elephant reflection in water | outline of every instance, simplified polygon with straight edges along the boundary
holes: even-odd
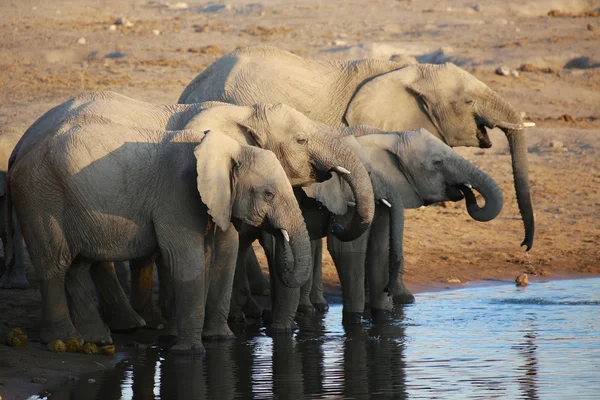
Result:
[[[158,398],[178,400],[197,399],[214,399],[259,398],[263,395],[276,398],[312,398],[328,395],[361,398],[372,396],[384,396],[403,399],[407,397],[405,385],[404,328],[396,322],[404,320],[401,309],[394,316],[395,324],[374,324],[369,327],[361,326],[344,327],[344,332],[332,332],[324,318],[317,316],[298,318],[299,329],[298,335],[275,335],[270,338],[261,335],[257,326],[237,333],[238,339],[231,341],[212,341],[206,343],[207,353],[205,357],[181,357],[163,356],[155,349],[138,350],[136,356],[129,361],[122,361],[99,377],[94,385],[90,385],[86,379],[82,379],[69,388],[68,392],[54,393],[53,398],[71,398],[80,400],[100,398],[104,400],[127,398],[146,400]]]

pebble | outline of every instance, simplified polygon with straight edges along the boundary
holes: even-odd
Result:
[[[332,45],[337,46],[346,46],[347,44],[348,43],[344,40],[338,39],[332,41]]]
[[[549,146],[556,149],[561,148],[564,146],[563,142],[556,140],[552,140],[551,142],[550,140]]]
[[[87,42],[85,38],[83,37],[82,37],[77,40],[77,44],[81,45],[85,45]]]
[[[43,384],[48,382],[49,381],[45,378],[41,377],[35,377],[31,379],[31,382],[34,383]]]
[[[111,25],[106,29],[109,31],[116,31],[117,29],[116,25],[113,24]]]
[[[595,26],[591,24],[587,24],[587,30],[590,31],[595,31],[596,29],[596,27]]]
[[[516,286],[521,287],[523,287],[528,286],[529,282],[528,281],[528,275],[525,273],[521,273],[523,274],[518,275],[515,280]]]
[[[460,279],[456,278],[446,278],[446,283],[460,284],[461,283]]]
[[[495,71],[497,75],[519,77],[519,73],[517,70],[511,69],[507,67],[503,66],[499,66]]]
[[[188,8],[188,4],[184,2],[177,2],[175,3],[167,3],[167,7],[170,9],[175,10],[183,10]]]
[[[152,33],[156,36],[160,35],[161,32],[157,29],[153,29],[155,30],[152,30]]]

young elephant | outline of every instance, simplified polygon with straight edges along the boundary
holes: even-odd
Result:
[[[228,253],[237,251],[237,234],[231,225],[232,220],[268,228],[282,240],[288,240],[294,256],[294,269],[279,271],[284,285],[299,286],[307,279],[310,267],[307,232],[288,180],[274,153],[242,144],[217,132],[148,130],[104,123],[81,125],[65,121],[51,125],[10,162],[7,191],[9,210],[12,198],[32,260],[41,280],[43,326],[41,336],[42,342],[80,335],[81,331],[102,331],[103,324],[84,283],[92,262],[127,260],[159,253],[159,271],[172,282],[174,319],[178,338],[172,350],[190,352],[202,351],[202,333],[204,322],[206,297],[215,298],[217,293],[226,300],[212,305],[214,312],[228,312],[217,309],[228,304],[234,265],[224,272],[210,267],[221,258],[229,259]]]
[[[294,314],[297,308],[299,312],[310,313],[314,303],[320,310],[327,306],[322,293],[320,237],[327,235],[328,248],[336,266],[342,287],[343,299],[343,323],[348,324],[360,323],[365,303],[365,272],[367,272],[371,312],[374,317],[385,317],[393,308],[392,295],[403,297],[395,301],[402,303],[411,302],[414,298],[404,285],[402,278],[404,271],[403,242],[404,209],[418,207],[442,201],[458,201],[465,197],[468,214],[477,221],[488,221],[496,217],[502,209],[503,199],[501,189],[489,176],[459,155],[424,129],[404,132],[386,132],[371,127],[357,126],[342,129],[345,143],[359,155],[370,172],[375,198],[377,204],[374,220],[368,232],[354,241],[342,242],[329,235],[330,213],[335,214],[335,219],[343,221],[352,214],[353,200],[352,195],[337,174],[328,181],[303,188],[307,196],[301,197],[299,201],[313,245],[313,275],[301,289],[285,288],[275,282],[276,290],[275,296],[286,300],[276,300],[273,312],[276,324]],[[485,206],[479,207],[470,187],[478,191],[485,200]],[[316,199],[328,212],[322,209],[310,199]]]
[[[469,146],[487,148],[493,145],[485,129],[497,127],[504,131],[509,142],[516,194],[525,229],[525,238],[522,243],[528,250],[532,247],[534,238],[534,218],[528,178],[527,143],[520,115],[505,99],[471,74],[450,63],[439,65],[423,64],[405,65],[394,62],[372,59],[337,62],[327,62],[307,60],[286,51],[267,46],[252,46],[238,49],[216,61],[196,77],[185,89],[179,99],[179,103],[192,103],[202,101],[221,101],[243,105],[261,102],[279,102],[287,104],[317,121],[330,125],[367,125],[390,131],[425,128],[450,146]]]

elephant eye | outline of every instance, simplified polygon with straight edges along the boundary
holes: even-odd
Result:
[[[271,189],[265,189],[264,196],[267,200],[269,200],[273,199],[275,194],[274,193]]]
[[[435,159],[437,160],[433,160],[433,165],[437,168],[438,168],[442,167],[443,163],[443,160],[439,159]]]
[[[473,106],[475,102],[475,100],[471,99],[468,100],[467,99],[465,103],[470,106]]]
[[[303,136],[299,136],[301,137],[297,137],[296,140],[298,144],[305,145],[307,142],[307,138]]]

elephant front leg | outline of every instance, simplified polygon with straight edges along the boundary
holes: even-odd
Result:
[[[343,304],[343,324],[350,325],[361,323],[364,310],[365,298],[365,289],[364,285],[365,275],[365,263],[367,242],[369,233],[368,231],[356,240],[351,242],[344,242],[340,241],[332,235],[328,235],[328,248],[337,270],[340,280],[342,288]]]
[[[145,321],[147,327],[153,329],[162,329],[166,326],[166,322],[161,313],[160,309],[154,301],[153,290],[153,279],[154,263],[152,257],[143,257],[130,261],[131,279],[131,286],[130,301],[133,308]]]
[[[182,240],[176,244],[168,246],[161,246],[162,264],[168,269],[171,279],[174,297],[173,306],[174,315],[173,315],[177,336],[170,352],[200,354],[205,352],[202,342],[202,333],[204,324],[206,295],[205,286],[205,262],[203,248],[203,244],[192,243]],[[178,235],[169,235],[175,237]]]
[[[203,334],[203,339],[229,339],[236,338],[227,323],[230,309],[231,295],[238,252],[238,246],[239,242],[237,232],[234,227],[230,227],[226,232],[218,232],[215,236],[215,255],[213,264],[209,268],[209,284],[206,305],[206,319]]]
[[[112,344],[111,332],[101,319],[95,304],[95,300],[91,286],[90,271],[90,267],[91,263],[86,261],[74,262],[67,272],[65,285],[66,289],[70,315],[74,325],[83,338],[85,342],[89,342],[103,344]]]
[[[323,241],[321,238],[316,240],[311,240],[311,248],[313,263],[312,284],[310,294],[310,301],[318,312],[324,312],[328,311],[329,307],[328,303],[324,296],[322,272],[322,263]]]
[[[133,310],[128,299],[123,290],[117,275],[114,262],[99,262],[93,264],[90,270],[91,276],[97,290],[99,303],[99,307],[102,318],[112,331],[116,332],[123,331],[131,331],[146,326],[144,319]],[[121,264],[120,268],[125,268]]]

